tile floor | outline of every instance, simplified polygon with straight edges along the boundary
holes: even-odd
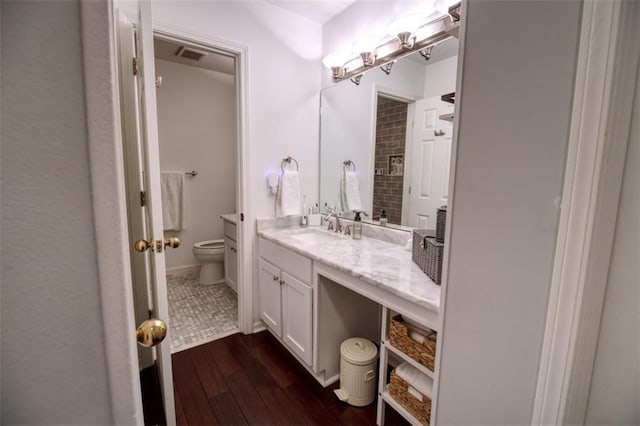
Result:
[[[198,284],[198,274],[190,273],[191,274],[167,276],[170,324],[171,352],[174,353],[200,345],[234,333],[238,331],[237,294],[225,283],[205,286]]]

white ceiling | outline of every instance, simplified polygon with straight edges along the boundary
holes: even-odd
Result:
[[[320,24],[324,24],[356,1],[357,0],[266,0],[266,2],[305,17]]]

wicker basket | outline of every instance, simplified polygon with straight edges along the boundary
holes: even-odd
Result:
[[[412,395],[408,391],[409,385],[392,370],[391,375],[389,389],[389,393],[391,397],[408,411],[424,425],[429,425],[431,408],[431,399],[425,395],[423,395],[422,401]]]
[[[435,235],[435,231],[431,230],[414,230],[413,236],[412,259],[438,286],[441,282],[442,272],[443,254],[444,244],[436,241]]]
[[[428,336],[424,336],[425,338],[422,344],[413,339],[409,335],[409,330],[401,315],[397,315],[391,318],[390,329],[390,344],[433,372],[434,367],[437,339],[437,334],[435,331]]]
[[[444,243],[445,230],[446,224],[447,206],[445,205],[437,209],[436,222],[436,241],[440,243]]]

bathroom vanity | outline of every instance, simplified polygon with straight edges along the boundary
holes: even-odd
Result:
[[[224,245],[225,249],[224,258],[224,273],[225,281],[233,291],[237,293],[237,214],[232,214],[220,215],[223,221],[224,235]]]
[[[340,233],[329,232],[323,227],[276,227],[278,221],[258,219],[259,257],[260,317],[271,332],[324,387],[340,379],[340,344],[349,337],[364,337],[378,344],[380,349],[380,370],[378,376],[378,424],[383,421],[385,404],[390,404],[413,424],[420,423],[391,398],[387,391],[387,365],[406,361],[417,367],[433,381],[434,374],[391,345],[388,340],[390,318],[399,314],[437,332],[440,295],[440,287],[431,281],[411,260],[411,252],[404,249],[404,245],[367,237],[357,241]]]

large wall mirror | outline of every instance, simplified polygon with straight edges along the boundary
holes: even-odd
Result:
[[[396,61],[389,76],[377,69],[364,74],[359,86],[345,80],[327,88],[321,93],[320,196],[321,205],[336,206],[346,216],[352,213],[341,207],[341,186],[345,169],[355,170],[360,193],[361,208],[369,215],[368,220],[377,224],[384,208],[389,223],[413,228],[434,229],[437,208],[447,204],[452,134],[453,104],[442,101],[441,96],[455,91],[458,45],[457,39],[450,38],[435,45],[428,61],[417,52]]]

